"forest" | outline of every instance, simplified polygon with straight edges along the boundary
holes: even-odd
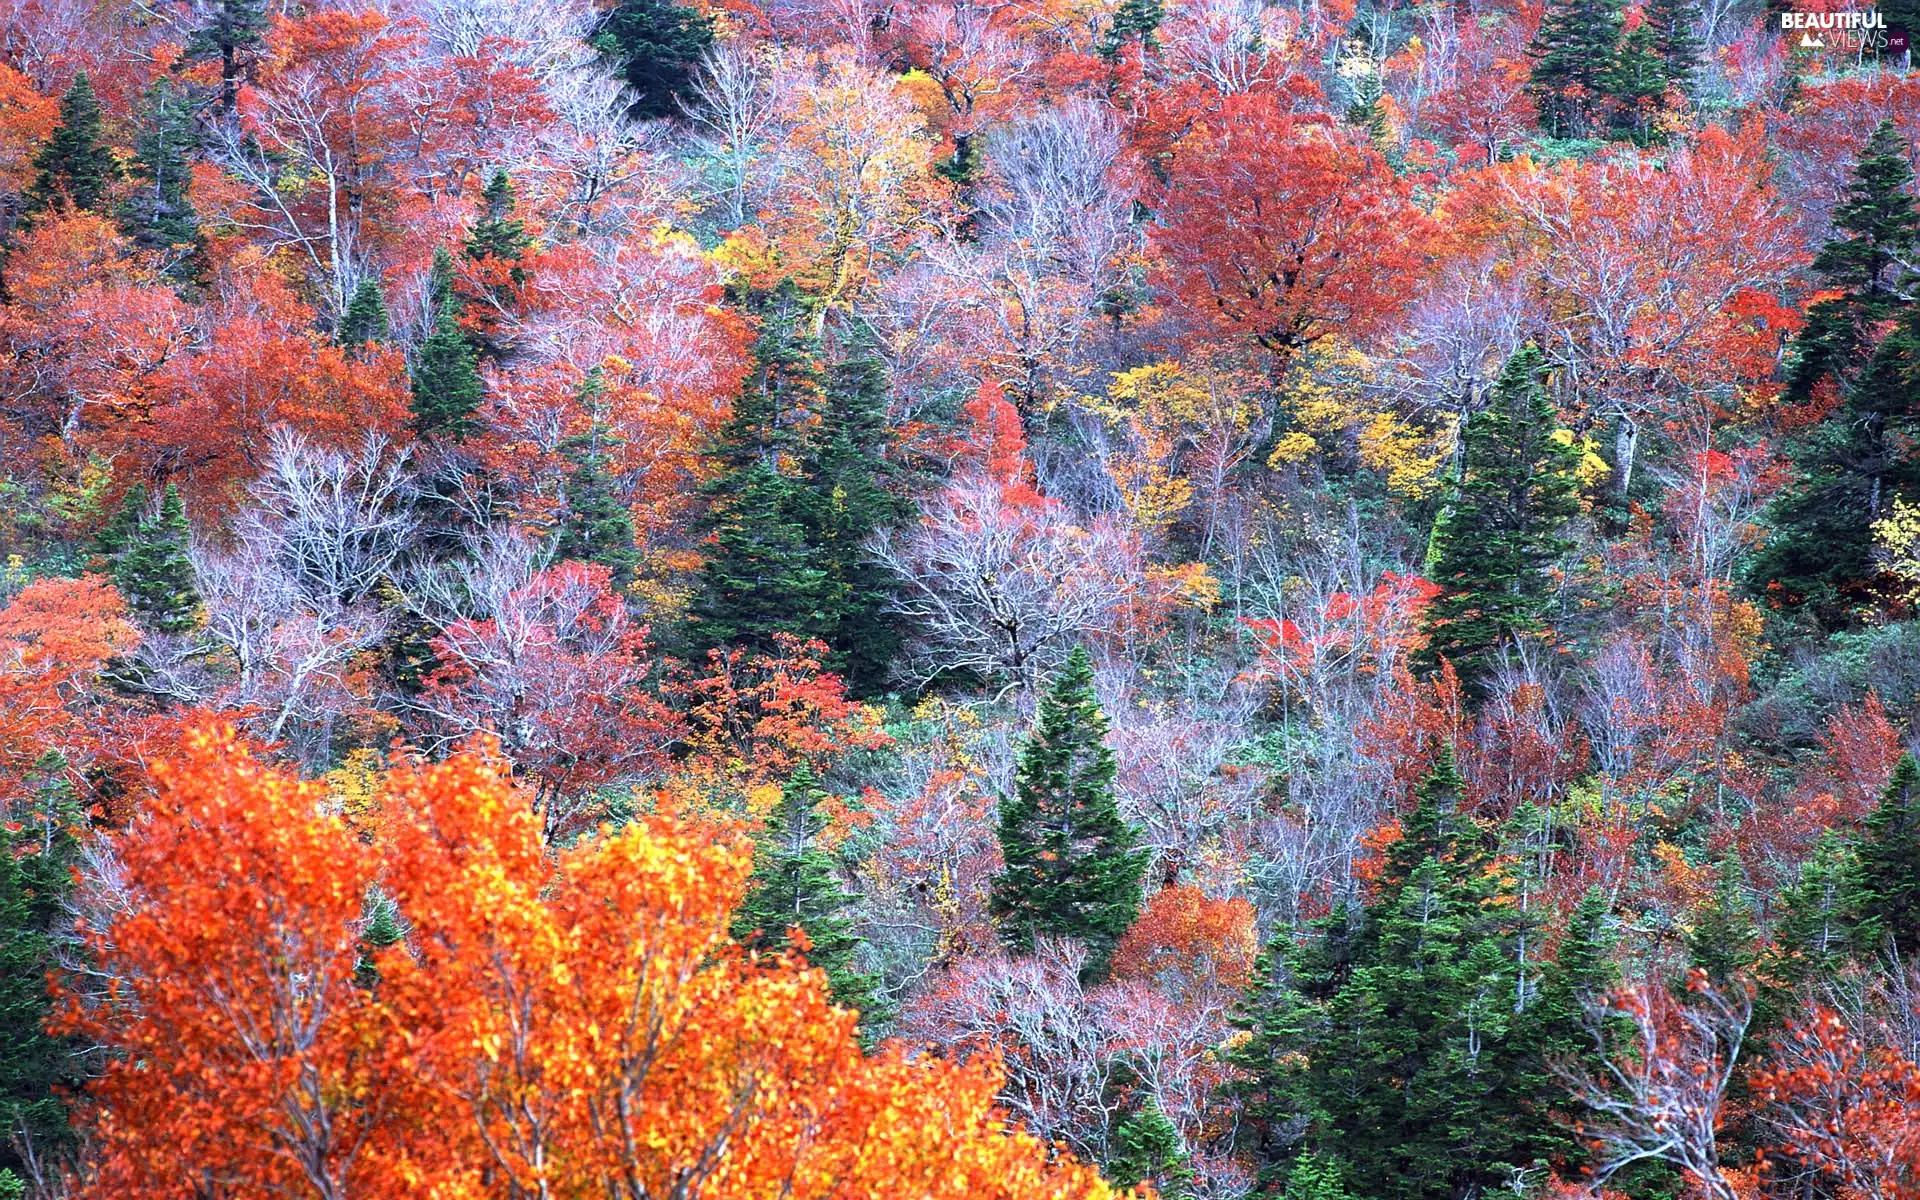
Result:
[[[0,1200],[1920,1200],[1920,79],[1910,68],[1920,6],[1833,0],[0,0]]]

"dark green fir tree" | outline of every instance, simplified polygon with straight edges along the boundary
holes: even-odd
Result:
[[[1041,700],[1036,726],[1020,757],[1014,797],[1002,799],[997,832],[1006,869],[992,883],[989,909],[998,921],[1001,939],[1011,950],[1027,954],[1041,938],[1077,939],[1087,946],[1086,979],[1103,979],[1113,948],[1138,915],[1148,854],[1138,847],[1138,834],[1119,811],[1114,795],[1115,759],[1104,741],[1109,725],[1094,693],[1091,659],[1083,647],[1075,647]]]
[[[198,624],[201,605],[194,571],[189,556],[190,532],[184,504],[176,485],[167,485],[157,517],[142,520],[114,564],[113,579],[137,622],[150,631],[175,635],[187,633]]]
[[[490,259],[508,266],[509,279],[516,284],[524,282],[525,272],[518,264],[532,245],[523,220],[516,216],[516,195],[509,176],[504,170],[498,170],[491,178],[482,195],[480,212],[464,243],[464,254],[473,262],[483,262]]]
[[[85,71],[79,73],[61,101],[58,124],[34,157],[35,176],[23,196],[22,223],[27,225],[34,215],[53,209],[69,208],[97,212],[105,211],[111,187],[121,179],[120,166],[103,138],[101,108]]]
[[[214,0],[209,17],[188,39],[185,49],[188,60],[218,59],[220,66],[220,109],[230,116],[236,109],[239,86],[258,51],[269,25],[266,0]]]
[[[435,251],[431,280],[432,306],[430,331],[418,348],[412,370],[412,411],[416,432],[423,437],[460,441],[474,430],[473,415],[485,398],[485,386],[478,370],[478,355],[458,320],[460,303],[454,293],[452,260],[444,248]]]
[[[1356,1200],[1346,1187],[1345,1180],[1347,1171],[1344,1163],[1338,1156],[1320,1153],[1311,1153],[1300,1156],[1287,1174],[1282,1195],[1285,1200]]]
[[[1750,974],[1759,956],[1759,938],[1752,908],[1743,893],[1738,862],[1728,861],[1719,865],[1714,890],[1695,914],[1685,941],[1690,966],[1704,971],[1709,982],[1723,990],[1736,987]]]
[[[1920,766],[1911,753],[1903,753],[1876,808],[1867,817],[1857,845],[1857,860],[1847,904],[1859,921],[1857,940],[1863,954],[1895,953],[1901,961],[1913,961],[1920,953]]]
[[[204,282],[207,268],[205,239],[189,195],[190,171],[188,153],[196,143],[192,107],[182,89],[165,79],[149,92],[142,128],[135,141],[134,186],[119,211],[121,228],[136,246],[159,256],[166,274],[181,286],[195,286]]]
[[[122,496],[121,504],[95,535],[95,553],[106,560],[109,573],[114,569],[122,555],[137,539],[150,504],[150,495],[144,483],[135,483]]]
[[[47,983],[72,920],[67,908],[79,855],[75,835],[86,819],[67,777],[67,764],[59,754],[48,754],[35,763],[31,790],[7,812],[0,858],[0,1122],[11,1136],[0,1139],[0,1174],[29,1175],[18,1151],[21,1137],[29,1138],[37,1153],[56,1158],[71,1146],[66,1097],[77,1090],[82,1078],[80,1047],[44,1029],[53,1007]]]
[[[1533,63],[1526,91],[1534,101],[1544,130],[1551,136],[1566,138],[1590,136],[1605,129],[1604,112],[1610,101],[1623,18],[1619,0],[1549,0],[1535,40],[1528,50]]]
[[[378,272],[369,270],[358,282],[338,325],[335,336],[338,344],[349,349],[357,349],[369,343],[385,343],[391,336],[390,321]]]
[[[670,0],[619,0],[607,12],[590,42],[602,56],[619,65],[633,94],[630,116],[648,120],[679,115],[693,94],[698,64],[714,41],[713,21],[695,8]]]
[[[1501,646],[1542,631],[1552,592],[1547,570],[1571,545],[1560,532],[1579,511],[1577,470],[1581,452],[1560,430],[1556,411],[1541,386],[1542,356],[1530,343],[1515,353],[1505,366],[1486,408],[1468,417],[1462,435],[1461,471],[1433,534],[1431,579],[1443,589],[1426,611],[1428,643],[1420,662],[1433,670],[1442,658],[1452,663],[1469,694],[1480,695]]]
[[[873,1015],[875,979],[857,969],[861,941],[853,932],[852,906],[858,898],[841,887],[832,857],[820,847],[828,823],[819,806],[826,797],[809,768],[802,764],[786,783],[757,846],[749,892],[734,916],[733,934],[742,944],[757,950],[778,951],[792,946],[790,931],[798,927],[805,934],[807,963],[825,972],[834,1002]]]
[[[1611,114],[1615,136],[1645,146],[1660,140],[1657,122],[1668,86],[1667,67],[1661,55],[1656,30],[1644,20],[1623,36],[1617,49],[1607,84],[1612,103]]]
[[[1158,50],[1157,33],[1165,19],[1164,0],[1123,0],[1114,13],[1111,24],[1100,40],[1097,51],[1100,57],[1109,62],[1117,61],[1125,47],[1131,43],[1137,44],[1145,55]]]
[[[1650,0],[1643,9],[1643,20],[1653,31],[1655,49],[1662,63],[1664,77],[1667,85],[1690,97],[1694,91],[1693,75],[1699,64],[1700,44],[1696,30],[1702,18],[1696,0]]]
[[[587,431],[564,440],[558,450],[570,467],[562,483],[566,507],[555,552],[559,558],[606,565],[615,589],[624,590],[633,578],[640,562],[630,510],[619,496],[617,482],[610,471],[608,453],[614,443],[597,414],[597,399],[604,385],[597,367],[583,383],[580,398],[582,406],[595,414]]]
[[[1122,1120],[1112,1134],[1113,1148],[1106,1173],[1115,1186],[1128,1189],[1145,1182],[1153,1187],[1156,1195],[1167,1200],[1188,1200],[1192,1197],[1195,1177],[1188,1152],[1178,1130],[1149,1095],[1146,1101]]]

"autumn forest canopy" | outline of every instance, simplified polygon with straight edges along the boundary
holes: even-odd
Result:
[[[1910,57],[1920,6],[1828,0],[0,0],[0,1200],[1920,1200],[1920,81]]]

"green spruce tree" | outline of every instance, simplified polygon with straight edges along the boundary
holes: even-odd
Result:
[[[453,289],[453,270],[451,258],[443,247],[435,251],[430,287],[432,296],[430,331],[417,350],[412,372],[412,410],[416,432],[422,437],[461,441],[475,429],[473,414],[485,400],[485,385],[479,373],[476,350],[459,323],[459,303]]]
[[[111,187],[121,178],[120,166],[104,140],[101,109],[86,72],[80,72],[60,103],[59,123],[34,157],[35,177],[23,196],[22,225],[28,224],[35,215],[51,210],[67,208],[97,212],[104,211]]]
[[[1149,1095],[1145,1103],[1126,1116],[1113,1133],[1113,1152],[1105,1173],[1117,1188],[1130,1188],[1143,1183],[1151,1184],[1156,1194],[1166,1200],[1188,1200],[1192,1197],[1195,1177],[1188,1152],[1178,1130]]]
[[[41,1153],[55,1158],[71,1146],[66,1104],[81,1082],[81,1050],[70,1039],[45,1032],[53,1007],[47,981],[72,920],[67,909],[79,856],[75,834],[85,816],[68,780],[66,760],[51,752],[35,764],[30,792],[7,812],[0,857],[0,1122],[9,1136],[0,1139],[0,1175],[10,1172],[23,1179],[28,1173],[18,1150],[23,1135]]]
[[[997,830],[1006,869],[993,880],[989,904],[1004,943],[1019,954],[1031,952],[1039,938],[1074,938],[1087,945],[1086,979],[1103,979],[1113,948],[1138,916],[1147,854],[1138,847],[1138,833],[1121,815],[1114,796],[1115,759],[1104,741],[1109,725],[1094,693],[1091,659],[1083,647],[1075,647],[1041,701],[1036,727],[1020,757],[1014,797],[1002,799]]]
[[[668,0],[619,0],[606,13],[590,42],[602,56],[619,65],[634,96],[629,112],[634,118],[648,120],[678,115],[694,93],[696,68],[714,40],[713,20],[695,8]]]
[[[220,110],[229,116],[236,111],[239,85],[258,50],[269,26],[266,0],[215,0],[207,22],[193,32],[184,48],[188,61],[216,59],[220,62]]]
[[[149,631],[173,635],[189,633],[198,623],[201,605],[194,572],[188,553],[191,538],[184,505],[176,484],[167,485],[157,517],[140,521],[137,531],[114,563],[114,581],[137,622]]]
[[[558,557],[608,566],[614,587],[622,591],[632,582],[640,560],[630,511],[618,494],[616,481],[608,469],[608,451],[613,442],[598,415],[598,398],[604,386],[598,367],[583,382],[579,401],[594,415],[587,431],[564,440],[558,449],[570,468],[562,483],[566,508],[556,550]]]
[[[1903,753],[1876,808],[1867,818],[1857,845],[1857,863],[1849,890],[1848,905],[1858,921],[1857,943],[1865,954],[1893,952],[1903,961],[1913,961],[1920,953],[1920,766],[1911,753]]]
[[[1536,106],[1543,129],[1553,137],[1587,137],[1606,128],[1603,114],[1609,102],[1623,19],[1619,0],[1549,0],[1539,30],[1528,52],[1533,60],[1527,90]]]
[[[191,175],[188,154],[196,142],[192,108],[183,91],[167,79],[150,89],[142,131],[136,137],[133,176],[137,185],[121,204],[120,228],[137,247],[160,256],[165,274],[183,287],[204,284],[207,267],[206,243],[188,192]]]
[[[1662,63],[1664,78],[1669,86],[1688,96],[1695,91],[1693,77],[1699,61],[1700,43],[1695,31],[1702,18],[1696,0],[1649,0],[1643,10],[1643,20],[1653,31],[1655,49]]]
[[[351,350],[361,348],[368,343],[385,343],[391,336],[390,321],[379,276],[370,269],[358,282],[336,330],[336,343]]]
[[[808,767],[802,764],[788,781],[757,846],[749,893],[735,914],[733,930],[735,938],[754,950],[779,951],[792,945],[790,931],[797,928],[805,933],[807,963],[825,972],[834,1002],[874,1016],[874,979],[857,968],[861,940],[854,934],[851,908],[858,898],[841,887],[832,857],[819,846],[828,824],[819,806],[826,797]]]
[[[1123,50],[1129,42],[1137,42],[1143,53],[1152,54],[1158,47],[1156,35],[1165,18],[1164,0],[1123,0],[1115,11],[1111,23],[1098,44],[1097,52],[1101,58],[1111,63],[1118,60]]]
[[[1656,121],[1664,102],[1668,84],[1665,61],[1661,56],[1657,33],[1645,20],[1625,34],[1617,49],[1607,83],[1611,104],[1612,126],[1615,137],[1646,147],[1661,139]]]
[[[1541,353],[1529,343],[1511,356],[1486,408],[1468,417],[1463,430],[1460,474],[1434,532],[1430,578],[1444,589],[1428,608],[1425,620],[1429,642],[1419,661],[1430,670],[1443,658],[1451,662],[1470,694],[1481,694],[1500,647],[1543,630],[1551,593],[1546,569],[1570,547],[1560,531],[1579,510],[1577,469],[1581,451],[1560,433],[1556,411],[1540,385]]]

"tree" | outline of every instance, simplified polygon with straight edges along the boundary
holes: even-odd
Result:
[[[1696,0],[1649,0],[1643,10],[1643,21],[1653,30],[1655,49],[1662,63],[1664,78],[1668,86],[1690,97],[1694,91],[1693,75],[1698,65],[1701,44],[1694,30],[1701,17]]]
[[[1117,61],[1122,51],[1130,40],[1137,40],[1143,53],[1150,53],[1157,49],[1156,33],[1165,19],[1164,0],[1122,0],[1099,44],[1098,54],[1109,62]]]
[[[1418,659],[1431,670],[1442,658],[1452,663],[1464,686],[1474,695],[1484,692],[1496,650],[1514,639],[1540,633],[1551,595],[1546,569],[1570,546],[1559,531],[1579,511],[1577,468],[1581,452],[1560,429],[1556,413],[1539,382],[1543,357],[1530,343],[1510,357],[1486,407],[1468,418],[1461,434],[1461,471],[1433,534],[1430,579],[1444,589],[1425,610],[1425,630],[1430,640]]]
[[[1549,134],[1556,137],[1582,137],[1602,128],[1601,114],[1612,92],[1622,21],[1619,0],[1553,0],[1546,8],[1538,32],[1528,51],[1533,63],[1527,89]]]
[[[79,854],[75,832],[85,819],[67,775],[69,767],[63,756],[50,750],[35,765],[35,787],[21,800],[6,807],[6,834],[0,857],[0,1126],[7,1140],[0,1147],[0,1180],[9,1170],[22,1179],[32,1175],[29,1154],[43,1165],[71,1142],[66,1098],[84,1079],[82,1048],[44,1028],[54,1006],[48,988],[49,975],[59,966],[62,943],[70,939],[69,905]]]
[[[140,625],[160,633],[181,634],[190,631],[198,622],[201,604],[188,549],[191,538],[184,506],[177,485],[168,483],[158,515],[151,519],[143,518],[113,567],[114,581]]]
[[[591,41],[603,56],[619,64],[634,97],[628,112],[637,119],[655,119],[679,115],[683,103],[695,94],[695,69],[715,39],[712,19],[702,12],[671,0],[620,0],[606,14]]]
[[[1907,961],[1920,951],[1920,765],[1911,753],[1903,753],[1878,805],[1866,819],[1856,850],[1857,862],[1847,904],[1859,919],[1858,945],[1869,953],[1891,950]]]
[[[1088,944],[1087,976],[1103,977],[1113,948],[1138,915],[1147,854],[1137,848],[1138,834],[1119,812],[1113,793],[1115,759],[1104,743],[1109,724],[1093,692],[1091,660],[1084,647],[1075,647],[1041,701],[1036,727],[1021,755],[1014,797],[1001,801],[998,830],[1006,870],[993,880],[989,909],[998,920],[1002,942],[1017,952],[1031,952],[1041,937],[1078,939]]]
[[[750,876],[753,849],[738,827],[651,814],[559,850],[543,842],[541,822],[499,764],[465,751],[433,765],[403,759],[385,776],[377,830],[354,828],[318,783],[304,782],[249,757],[226,732],[195,728],[158,772],[163,786],[136,828],[113,836],[118,888],[88,942],[109,992],[97,1006],[70,995],[65,1020],[107,1049],[105,1075],[89,1087],[81,1117],[95,1158],[77,1196],[192,1197],[216,1186],[241,1194],[550,1196],[698,1194],[716,1200],[780,1194],[924,1200],[1114,1200],[1114,1189],[1000,1115],[996,1066],[861,1050],[852,1013],[834,1007],[819,976],[788,959],[751,962],[726,935]],[[373,948],[366,904],[378,893],[405,915],[401,940]],[[366,988],[360,967],[370,956],[378,986]]]
[[[443,247],[436,249],[431,276],[431,327],[416,354],[412,372],[412,410],[416,432],[423,437],[462,441],[475,429],[473,414],[485,398],[486,387],[479,373],[475,349],[458,320],[459,304],[454,294],[452,260]]]
[[[1179,1132],[1150,1096],[1143,1104],[1120,1123],[1114,1134],[1115,1151],[1108,1165],[1107,1175],[1116,1186],[1124,1188],[1146,1183],[1153,1185],[1155,1194],[1168,1200],[1189,1200],[1193,1193],[1194,1172]]]
[[[196,143],[191,105],[177,87],[164,81],[149,91],[147,124],[135,139],[134,179],[137,185],[123,201],[120,216],[122,230],[137,247],[160,255],[168,276],[184,286],[202,283],[207,269],[206,242],[188,191],[191,175],[187,153]]]
[[[588,431],[563,440],[558,451],[571,468],[562,483],[566,508],[555,553],[560,558],[601,564],[608,569],[613,588],[624,592],[640,563],[631,513],[616,491],[615,481],[608,470],[608,448],[612,438],[596,415]],[[582,383],[582,399],[590,407],[604,385],[596,370]]]
[[[752,950],[780,951],[795,946],[790,932],[796,929],[803,935],[806,962],[825,973],[834,1003],[863,1012],[870,1026],[875,1017],[874,978],[857,970],[861,941],[852,931],[853,918],[848,910],[858,898],[841,887],[832,858],[819,844],[829,825],[820,807],[827,794],[819,788],[810,769],[803,763],[787,781],[755,850],[754,869],[748,892],[734,916],[734,937]]]
[[[220,63],[220,98],[222,113],[232,114],[236,108],[239,84],[246,66],[245,56],[258,48],[268,27],[266,0],[216,0],[208,21],[193,32],[184,50],[189,59],[217,58]]]
[[[50,210],[104,211],[110,188],[120,179],[120,167],[103,137],[100,105],[85,71],[81,71],[61,100],[59,123],[34,158],[35,177],[22,199],[23,221]]]
[[[391,335],[389,317],[379,276],[371,270],[360,279],[338,325],[335,341],[342,347],[351,349],[365,346],[368,342],[385,343]]]
[[[461,305],[469,335],[487,358],[498,363],[508,353],[499,330],[501,311],[513,302],[515,293],[528,282],[529,275],[523,261],[532,244],[523,220],[515,215],[516,196],[508,175],[503,169],[494,173],[483,193],[480,212],[466,238],[463,251],[474,279],[462,281],[468,286]]]

